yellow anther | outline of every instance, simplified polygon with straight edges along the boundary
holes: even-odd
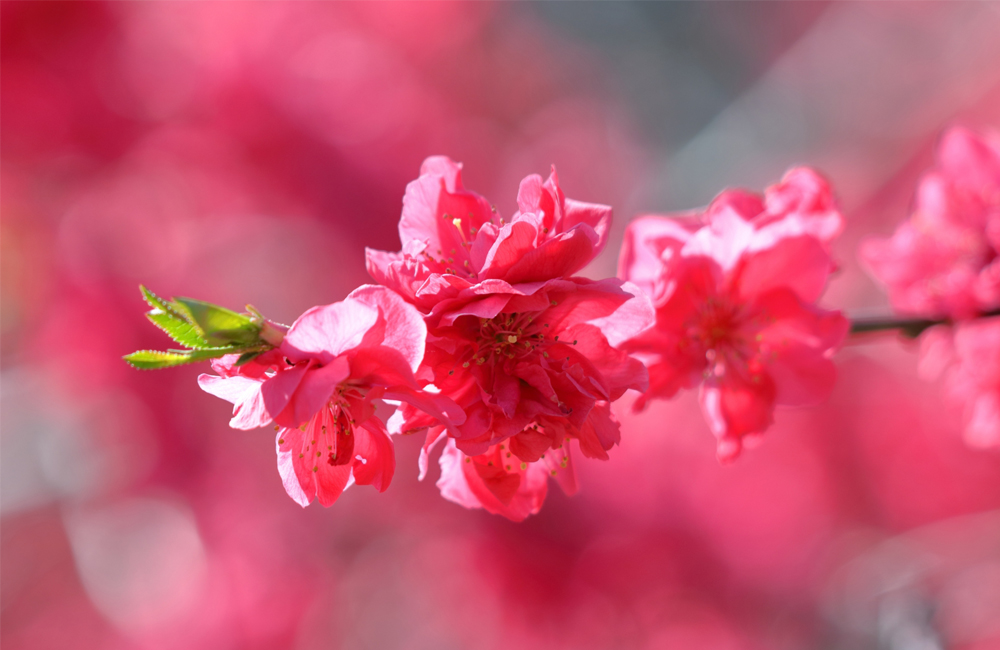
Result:
[[[516,335],[508,335],[507,338],[508,343],[516,343],[518,339]]]

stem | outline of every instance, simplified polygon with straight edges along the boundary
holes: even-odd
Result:
[[[926,330],[937,325],[952,325],[954,321],[948,318],[889,318],[857,318],[851,319],[850,334],[859,334],[891,330],[899,330],[905,337],[916,338]],[[977,318],[986,318],[1000,316],[1000,308],[980,314]]]

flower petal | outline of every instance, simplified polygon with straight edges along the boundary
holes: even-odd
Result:
[[[378,322],[379,313],[377,309],[354,300],[346,300],[341,302],[311,308],[298,318],[288,331],[281,345],[282,352],[295,363],[309,359],[317,359],[323,363],[327,363],[344,352],[360,345],[366,333]]]
[[[787,287],[796,293],[805,302],[815,302],[823,292],[830,274],[834,268],[831,258],[819,240],[810,236],[797,236],[778,240],[769,247],[746,256],[734,280],[741,298],[748,300],[779,287]]]
[[[384,492],[388,488],[394,473],[395,465],[394,445],[379,419],[371,418],[355,429],[355,439],[354,453],[364,461],[355,459],[353,466],[353,475],[356,483],[360,485],[371,485],[380,492]]]
[[[355,301],[378,310],[379,316],[385,326],[381,337],[375,343],[397,350],[409,364],[412,371],[416,371],[423,359],[426,336],[426,327],[422,315],[410,304],[403,300],[401,296],[388,288],[371,285],[363,285],[350,294],[344,301]]]
[[[247,430],[267,425],[272,419],[265,407],[261,391],[262,381],[237,375],[226,378],[205,374],[198,376],[198,385],[206,392],[234,404],[234,416],[230,422],[231,428]]]

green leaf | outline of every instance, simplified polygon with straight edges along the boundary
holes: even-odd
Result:
[[[158,369],[183,365],[195,361],[188,355],[183,353],[165,352],[149,350],[141,350],[124,356],[123,359],[133,367],[139,369]]]
[[[165,351],[143,350],[132,353],[122,358],[136,369],[158,369],[172,367],[220,357],[230,354],[239,353],[250,353],[259,354],[262,350],[255,349],[248,351],[246,347],[238,346],[219,347],[195,350],[169,350]]]
[[[216,305],[193,299],[180,297],[174,299],[173,305],[177,308],[186,312],[187,319],[199,328],[204,339],[211,344],[218,345],[254,345],[260,343],[259,334],[261,328],[248,317]]]
[[[168,314],[175,319],[186,322],[192,322],[181,306],[172,301],[168,301],[158,296],[141,284],[140,289],[147,304],[155,310],[159,310]]]
[[[214,347],[202,337],[198,328],[184,320],[180,320],[169,313],[158,309],[154,309],[145,314],[149,320],[176,342],[187,347],[199,349]]]
[[[205,340],[200,331],[187,317],[184,313],[171,303],[162,299],[144,286],[140,285],[144,299],[153,309],[146,314],[148,319],[176,342],[190,348],[206,348],[213,346]]]

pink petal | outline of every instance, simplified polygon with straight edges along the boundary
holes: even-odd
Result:
[[[509,438],[508,443],[510,451],[518,458],[522,461],[533,462],[538,460],[549,450],[552,445],[552,441],[550,437],[544,433],[531,429],[526,429],[516,435]]]
[[[517,197],[519,212],[524,213],[535,213],[542,217],[544,226],[553,229],[555,221],[558,216],[557,211],[562,212],[562,198],[557,183],[552,183],[550,178],[550,187],[546,187],[540,175],[532,174],[523,178],[519,185]],[[554,167],[551,174],[555,174]]]
[[[502,277],[510,283],[534,282],[569,276],[586,266],[596,255],[594,239],[583,230],[575,229],[550,239],[537,248],[532,247],[520,252]]]
[[[537,227],[531,218],[524,217],[505,225],[501,228],[498,236],[487,256],[480,273],[485,278],[506,279],[506,275],[510,268],[529,252],[534,249],[537,232]]]
[[[777,403],[789,406],[814,405],[824,400],[832,391],[836,378],[836,369],[829,356],[843,344],[850,326],[849,321],[839,312],[822,310],[803,303],[788,289],[772,291],[757,302],[756,307],[762,310],[769,324],[757,333],[767,370],[777,388]]]
[[[595,256],[602,251],[607,240],[613,216],[612,208],[606,205],[581,202],[571,199],[565,199],[565,215],[563,219],[561,229],[566,232],[577,227],[583,229],[593,241],[593,255]],[[588,231],[593,230],[592,236]]]
[[[624,352],[610,346],[600,330],[593,325],[583,324],[566,330],[564,335],[567,341],[581,358],[577,361],[602,389],[606,396],[613,400],[617,399],[628,389],[643,391],[648,388],[648,375],[644,365]]]
[[[297,428],[279,430],[276,440],[277,467],[287,494],[303,508],[309,505],[315,492],[311,481],[303,486],[298,477],[293,459],[297,455],[303,433]],[[310,488],[308,492],[303,488]],[[277,441],[284,440],[283,444]]]
[[[960,127],[953,127],[943,135],[938,145],[937,156],[941,167],[951,176],[962,179],[968,186],[1000,185],[1000,149],[995,142],[991,143],[971,130]]]
[[[358,385],[371,386],[375,385],[384,387],[403,386],[417,388],[417,383],[407,359],[395,348],[383,346],[361,348],[349,356],[351,383]]]
[[[774,384],[767,375],[754,375],[760,379],[754,383],[734,372],[727,372],[724,377],[703,385],[700,400],[704,414],[713,432],[719,439],[740,438],[744,436],[762,432],[772,423],[776,392]]]
[[[327,404],[339,384],[348,378],[350,372],[347,360],[343,357],[338,357],[325,366],[318,368],[310,368],[303,377],[289,403],[289,410],[281,414],[281,420],[289,426],[307,422]]]
[[[354,449],[354,453],[364,459],[365,463],[355,459],[353,466],[353,475],[356,483],[360,485],[371,485],[380,492],[384,492],[389,486],[395,470],[395,459],[393,443],[378,418],[370,418],[366,423],[355,429],[356,440]]]
[[[226,378],[205,374],[198,376],[198,384],[205,392],[221,398],[234,404],[234,416],[230,422],[230,426],[236,429],[247,430],[267,425],[272,419],[265,407],[261,391],[262,381],[237,375]]]
[[[402,254],[366,248],[366,267],[369,274],[378,284],[387,287],[400,294],[412,298],[422,283],[430,274],[430,270],[418,262]]]
[[[518,402],[520,398],[520,387],[518,379],[501,371],[495,372],[494,379],[492,397],[492,402],[498,406],[506,417],[512,418],[517,410]]]
[[[819,174],[806,166],[790,169],[783,177],[781,182],[768,188],[765,193],[765,200],[769,221],[781,219],[796,221],[802,232],[815,236],[827,245],[843,231],[844,220],[835,203],[829,183]],[[762,227],[765,223],[758,223],[758,228]]]
[[[610,315],[590,320],[589,323],[597,327],[602,333],[610,345],[616,347],[651,327],[656,323],[656,315],[651,300],[636,285],[626,282],[620,286],[623,292],[631,294],[633,298],[626,301]]]
[[[561,448],[552,449],[546,453],[542,465],[554,479],[567,496],[575,495],[579,490],[579,486],[571,453],[569,440],[564,442]]]
[[[441,475],[436,484],[444,498],[469,509],[481,508],[482,506],[475,494],[471,490],[462,467],[465,456],[457,448],[453,440],[448,439],[439,459]]]
[[[724,270],[728,272],[734,268],[753,241],[755,232],[754,227],[730,207],[726,207],[717,213],[711,215],[711,220],[707,226],[700,229],[691,236],[682,249],[681,254],[686,257],[702,256],[711,258]]]
[[[706,364],[704,355],[696,357],[677,351],[676,343],[672,343],[663,348],[675,351],[670,355],[663,354],[655,361],[647,361],[646,365],[649,376],[649,386],[645,393],[634,404],[633,409],[642,410],[650,398],[668,399],[674,396],[679,390],[692,388],[700,381]]]
[[[448,396],[435,394],[420,390],[408,389],[404,386],[396,386],[384,393],[383,399],[396,400],[405,402],[431,416],[439,423],[446,426],[451,435],[459,435],[457,427],[464,424],[468,415]]]
[[[283,370],[265,381],[260,388],[266,410],[277,423],[283,426],[293,427],[301,424],[302,420],[295,420],[290,410],[286,411],[288,405],[299,385],[302,381],[308,369],[312,367],[313,362],[299,364],[287,370]]]
[[[625,283],[614,278],[595,281],[574,277],[571,291],[563,292],[550,291],[548,295],[551,301],[556,303],[549,308],[542,317],[549,327],[549,331],[554,335],[579,323],[594,322],[612,315],[627,302],[635,298],[634,294],[624,288]],[[608,324],[610,330],[614,331],[614,325]],[[628,315],[628,310],[622,315]]]
[[[511,294],[502,294],[498,295],[488,295],[479,299],[465,302],[454,309],[444,312],[441,317],[439,323],[444,326],[452,325],[459,318],[463,316],[474,316],[478,318],[493,318],[504,310],[511,298]]]
[[[415,372],[423,358],[426,338],[426,326],[420,313],[410,304],[406,302],[395,292],[389,289],[372,285],[364,285],[351,293],[345,301],[356,301],[369,307],[377,309],[381,319],[385,320],[385,330],[379,344],[397,350],[410,365],[411,370]]]
[[[581,431],[579,437],[580,450],[587,457],[605,460],[609,458],[607,451],[620,442],[620,425],[611,413],[610,406],[607,402],[598,402],[591,411],[590,416]]]
[[[754,192],[741,189],[727,189],[716,196],[705,211],[710,220],[713,215],[726,211],[731,211],[737,214],[746,221],[751,221],[764,211],[764,203],[760,195]]]
[[[965,439],[969,446],[980,448],[1000,448],[1000,389],[993,393],[983,393],[973,398],[966,408],[967,417],[964,432]]]
[[[662,254],[670,245],[678,252],[692,235],[691,230],[685,227],[680,220],[667,217],[653,216],[644,216],[633,220],[626,229],[619,257],[618,277],[636,284],[645,293],[652,296],[654,292],[654,286],[663,271]]]
[[[326,363],[348,350],[360,345],[367,331],[377,323],[379,316],[379,310],[354,300],[347,300],[333,304],[311,308],[296,320],[287,333],[281,346],[282,352],[294,362],[314,358]]]
[[[426,476],[429,466],[429,459],[434,447],[446,437],[442,428],[435,429],[429,429],[426,436],[424,444],[422,446],[418,461],[418,480],[423,481]]]
[[[326,462],[320,462],[315,465],[316,469],[315,474],[316,493],[318,501],[325,507],[330,507],[337,501],[347,487],[352,476],[352,465],[348,464],[332,466]]]
[[[772,247],[747,254],[737,272],[735,283],[741,298],[747,301],[781,286],[793,290],[805,302],[815,302],[823,292],[830,274],[833,270],[833,263],[820,241],[809,235],[778,240]]]

